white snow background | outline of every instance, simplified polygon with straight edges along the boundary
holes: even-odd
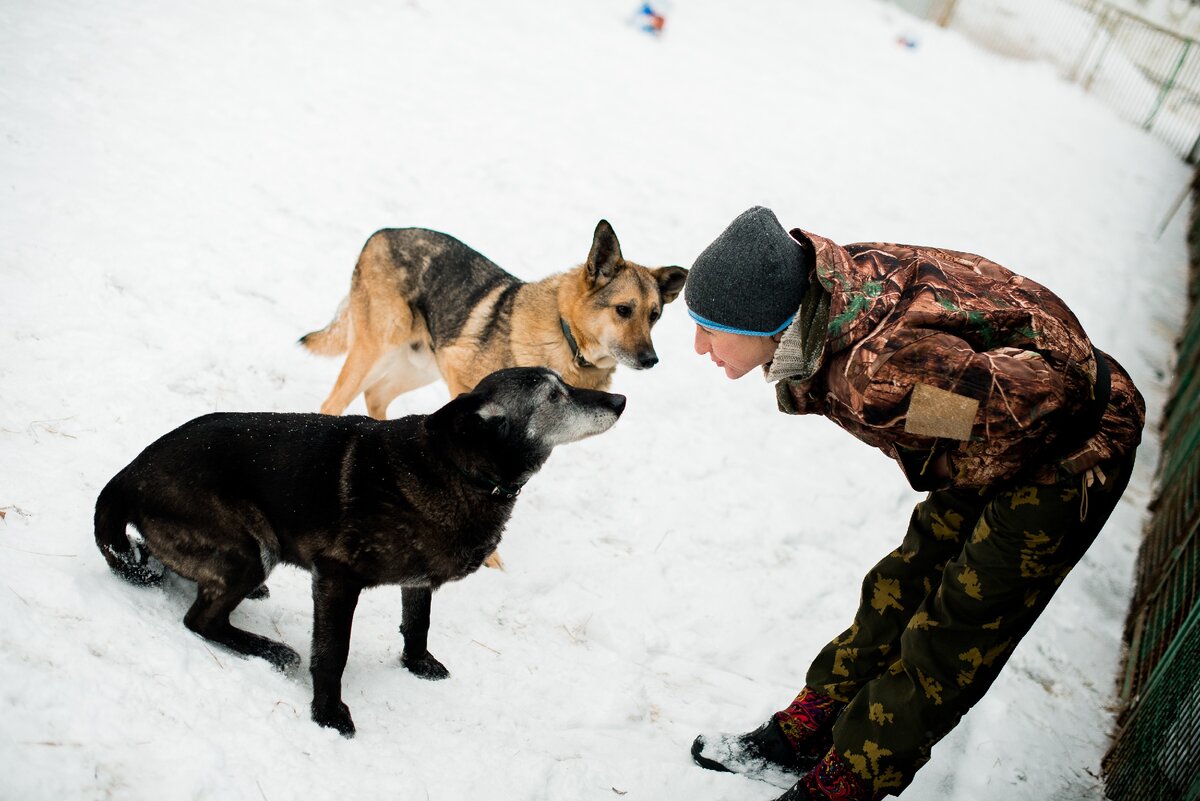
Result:
[[[613,389],[629,395],[627,413],[609,433],[559,450],[521,496],[501,547],[508,572],[484,570],[435,594],[429,647],[452,671],[448,682],[424,683],[399,667],[400,589],[378,588],[360,600],[343,690],[359,731],[350,741],[309,721],[310,580],[294,567],[274,571],[270,599],[242,604],[234,622],[295,646],[306,665],[292,678],[207,644],[181,626],[190,591],[180,580],[163,591],[131,587],[110,574],[91,537],[96,492],[153,438],[209,410],[315,411],[341,363],[305,353],[294,341],[332,318],[364,239],[379,227],[424,226],[452,233],[525,280],[581,264],[599,218],[611,221],[630,260],[686,266],[745,207],[766,204],[785,222],[841,241],[895,241],[976,251],[1046,284],[1068,300],[1097,344],[1124,363],[1149,401],[1147,440],[1128,496],[987,696],[938,747],[905,799],[1097,799],[1134,560],[1159,452],[1155,442],[1183,309],[1185,208],[1156,236],[1190,171],[1163,146],[1040,63],[1002,59],[877,1],[676,0],[658,40],[635,27],[633,0],[377,2],[3,0],[0,4],[0,551],[0,797],[8,801],[43,799],[632,799],[773,799],[775,787],[693,767],[687,749],[700,730],[749,730],[792,699],[816,650],[850,623],[863,574],[900,540],[917,495],[890,461],[822,419],[782,416],[758,373],[734,383],[695,353],[683,302],[669,306],[655,333],[661,364],[648,373],[619,369]],[[431,411],[448,399],[441,383],[396,400],[392,416]]]

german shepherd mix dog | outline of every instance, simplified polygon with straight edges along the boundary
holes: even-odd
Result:
[[[261,657],[283,670],[299,665],[300,655],[287,645],[234,627],[228,618],[234,608],[259,588],[277,563],[295,564],[312,572],[314,616],[311,660],[313,721],[352,737],[355,727],[340,692],[356,604],[361,590],[390,583],[402,586],[403,666],[421,678],[442,679],[450,674],[426,649],[432,592],[443,584],[472,574],[497,545],[521,488],[544,463],[555,446],[603,432],[614,424],[626,405],[624,396],[569,386],[547,368],[516,368],[497,372],[435,412],[382,422],[359,416],[337,417],[316,414],[214,413],[190,421],[150,445],[102,489],[96,505],[94,538],[113,572],[136,584],[158,584],[162,577],[153,560],[197,584],[197,597],[183,619],[187,628],[238,653]],[[141,536],[131,539],[126,530],[131,523]]]
[[[650,332],[665,306],[680,294],[688,271],[675,265],[650,269],[624,259],[616,236],[608,221],[598,222],[587,261],[576,268],[533,283],[522,282],[479,253],[447,234],[418,228],[380,230],[367,240],[353,272],[350,293],[327,328],[307,334],[299,341],[316,354],[333,355],[349,351],[332,391],[321,407],[322,413],[339,415],[362,392],[370,416],[385,420],[388,404],[397,396],[443,377],[452,396],[470,390],[484,375],[509,366],[546,366],[558,372],[567,383],[582,388],[607,389],[618,362],[639,370],[658,363]]]

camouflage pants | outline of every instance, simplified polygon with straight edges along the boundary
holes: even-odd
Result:
[[[1133,456],[1100,464],[1104,477],[1087,487],[1083,475],[1052,485],[1020,485],[997,491],[937,490],[916,506],[902,545],[880,561],[863,580],[861,602],[852,626],[823,649],[807,673],[807,685],[848,704],[832,729],[834,745],[858,776],[871,784],[877,796],[899,793],[928,759],[931,749],[982,696],[1063,580],[1094,540],[1126,487]]]

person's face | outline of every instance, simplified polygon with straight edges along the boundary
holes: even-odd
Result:
[[[697,324],[694,343],[695,350],[700,355],[708,355],[717,366],[723,368],[727,377],[731,379],[738,379],[757,367],[767,364],[773,359],[777,344],[771,337],[746,335],[707,329]]]

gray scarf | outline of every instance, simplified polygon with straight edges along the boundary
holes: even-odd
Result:
[[[831,296],[817,280],[810,283],[797,315],[791,325],[786,329],[779,343],[772,362],[764,366],[766,381],[773,382],[788,379],[795,381],[809,380],[820,368],[828,336]]]

